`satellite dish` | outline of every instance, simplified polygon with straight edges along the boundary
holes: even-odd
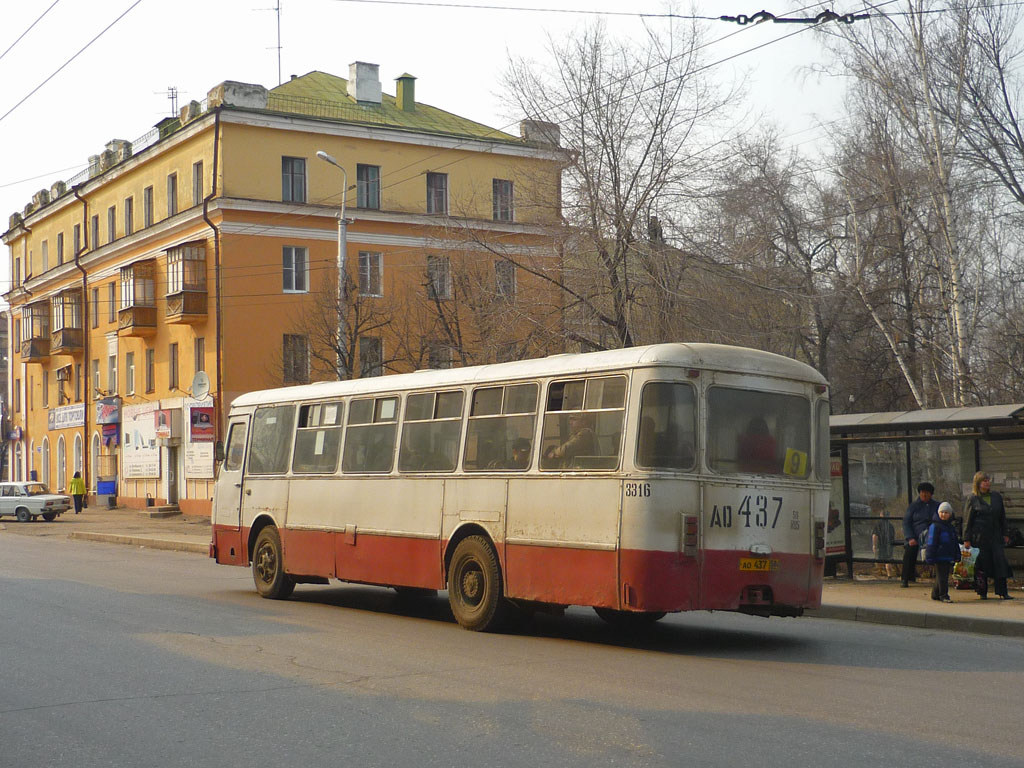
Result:
[[[209,395],[211,384],[208,374],[201,370],[196,372],[190,387],[192,397],[197,400],[203,400]]]

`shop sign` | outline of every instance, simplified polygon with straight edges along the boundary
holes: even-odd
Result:
[[[120,415],[121,399],[118,397],[108,397],[96,400],[96,423],[102,425],[107,425],[118,424],[120,421]]]
[[[85,425],[85,403],[54,408],[48,411],[48,428],[50,431],[68,428],[80,427]]]

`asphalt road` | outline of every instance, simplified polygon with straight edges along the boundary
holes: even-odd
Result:
[[[1021,703],[1024,692],[1024,644],[1014,639],[810,619],[769,619],[702,613],[672,616],[639,637],[607,628],[590,610],[572,609],[563,617],[541,616],[511,635],[483,635],[463,631],[451,619],[444,595],[408,602],[387,590],[357,586],[300,586],[290,602],[265,601],[255,596],[248,571],[214,564],[203,556],[102,544],[0,534],[0,768],[124,766],[661,766],[949,766],[1024,766]]]

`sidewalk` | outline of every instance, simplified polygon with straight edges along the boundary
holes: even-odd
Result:
[[[981,601],[973,591],[951,591],[952,605],[930,600],[931,581],[922,580],[906,589],[900,588],[899,581],[858,577],[852,581],[846,578],[827,578],[824,583],[822,608],[806,614],[814,617],[1004,636],[1024,637],[1024,593],[1016,580],[1011,589],[1012,601],[994,600],[991,590],[989,600]],[[19,523],[5,516],[0,523],[0,536],[10,534],[63,537],[194,553],[207,557],[211,537],[209,519],[202,517],[180,515],[167,518],[152,518],[137,510],[122,508],[111,509],[90,507],[81,514],[67,513],[53,522]]]

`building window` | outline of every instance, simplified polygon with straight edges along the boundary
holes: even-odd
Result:
[[[154,195],[152,186],[149,186],[144,189],[143,194],[144,220],[144,227],[149,227],[153,225],[154,221]]]
[[[100,376],[100,363],[99,359],[92,359],[92,379],[94,391],[98,393],[102,392]]]
[[[120,309],[128,309],[134,307],[155,307],[155,284],[152,261],[143,261],[120,269],[121,298]]]
[[[151,349],[145,349],[145,391],[148,393],[153,392],[155,388],[155,378],[154,374],[155,368],[155,350]]]
[[[64,263],[64,232],[58,232],[56,238],[56,255],[57,265],[60,265]]]
[[[283,292],[308,292],[308,266],[307,249],[303,247],[284,246],[282,264],[283,270]]]
[[[51,307],[52,311],[51,328],[54,332],[66,329],[72,329],[81,330],[82,324],[81,292],[74,290],[69,290],[51,297]]]
[[[496,292],[499,297],[507,301],[514,301],[516,294],[516,268],[514,263],[506,259],[502,259],[495,262],[495,278]]]
[[[447,343],[436,341],[429,341],[427,344],[427,367],[431,369],[448,369],[452,367],[452,361],[453,357],[451,348]]]
[[[361,208],[380,209],[380,166],[357,164],[357,207]]]
[[[282,157],[282,201],[306,203],[306,162],[304,158],[288,157]]]
[[[134,204],[133,197],[129,197],[124,200],[123,206],[124,230],[124,236],[129,236],[133,234],[134,230]]]
[[[81,231],[81,225],[75,224],[73,227],[73,256],[77,257],[82,250]]]
[[[511,181],[499,179],[493,179],[492,183],[493,193],[493,219],[496,221],[505,221],[509,222],[513,221],[513,185]]]
[[[49,406],[49,371],[44,369],[42,372],[42,405],[44,408]]]
[[[361,336],[358,341],[359,349],[360,378],[378,376],[383,374],[383,366],[382,341],[380,337],[368,336]]]
[[[427,290],[429,299],[450,299],[452,290],[450,260],[448,256],[427,255]]]
[[[91,328],[97,328],[99,323],[99,310],[98,306],[99,302],[99,289],[94,287],[91,291]]]
[[[294,384],[307,383],[309,379],[308,344],[306,336],[297,334],[284,334],[282,350],[283,366],[283,380],[285,384]]]
[[[21,413],[21,379],[15,379],[14,398],[14,409],[16,413]]]
[[[205,246],[186,245],[174,248],[168,251],[167,261],[168,279],[168,296],[184,291],[206,291],[206,261]]]
[[[116,354],[108,356],[108,386],[109,390],[112,394],[118,392],[117,358]]]
[[[427,193],[427,214],[446,214],[448,211],[448,174],[428,172],[426,175]]]
[[[172,173],[167,176],[166,184],[167,192],[166,196],[167,208],[167,217],[169,218],[177,214],[178,210],[177,189],[177,173]]]
[[[203,199],[203,161],[196,161],[192,167],[192,199],[193,205],[198,205],[202,203]]]
[[[172,343],[169,345],[168,362],[168,387],[172,390],[177,389],[179,384],[178,353],[178,343]]]
[[[108,209],[108,219],[107,223],[108,231],[108,236],[107,243],[113,243],[116,239],[116,206],[110,206]]]
[[[116,322],[117,316],[117,282],[113,280],[108,286],[108,323],[112,323]]]
[[[126,373],[126,394],[134,394],[135,390],[135,369],[134,352],[126,352],[126,359],[125,369]]]
[[[49,267],[49,255],[48,240],[42,240],[41,245],[42,273],[48,271]]]
[[[13,284],[18,287],[21,283],[21,258],[16,255],[14,259],[13,278]]]
[[[381,253],[359,251],[359,291],[361,296],[382,296],[382,262]]]
[[[205,370],[205,337],[197,337],[194,341],[194,373],[198,374],[201,371]]]
[[[90,231],[91,245],[91,249],[96,250],[99,246],[99,217],[97,213],[91,217],[90,223],[91,233]]]
[[[82,364],[78,362],[75,366],[75,380],[74,384],[75,402],[82,402]]]

